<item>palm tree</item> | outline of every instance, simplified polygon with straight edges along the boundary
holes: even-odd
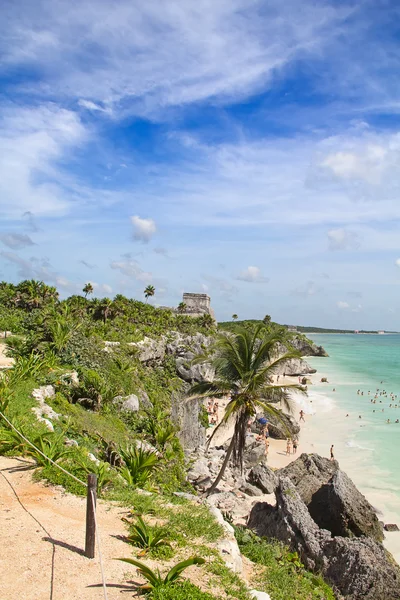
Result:
[[[182,302],[180,302],[178,306],[178,311],[179,313],[183,313],[185,312],[187,307],[186,303]]]
[[[271,320],[271,316],[267,314],[268,315],[265,315],[263,319],[263,323],[268,326],[269,324],[270,326]]]
[[[82,290],[85,295],[85,297],[86,299],[88,295],[93,294],[94,289],[92,284],[89,282],[85,284]]]
[[[238,319],[238,316],[235,312],[232,316],[232,320],[235,321]]]
[[[155,293],[155,289],[154,286],[150,285],[149,285],[145,288],[144,293],[144,294],[146,298],[146,302],[147,302],[149,297],[153,297]]]
[[[215,371],[214,381],[204,381],[193,385],[189,392],[189,399],[211,397],[221,398],[230,396],[223,418],[209,439],[209,443],[219,428],[231,419],[235,421],[234,432],[219,474],[206,494],[211,494],[216,488],[223,475],[231,457],[235,466],[243,469],[243,456],[249,419],[256,415],[257,409],[261,408],[265,414],[280,415],[279,411],[270,403],[279,401],[291,413],[290,391],[295,390],[305,393],[300,385],[273,385],[272,376],[283,362],[300,355],[292,349],[278,356],[279,344],[289,345],[289,338],[284,328],[278,327],[268,331],[263,324],[255,328],[249,329],[242,328],[234,334],[221,333],[207,355],[200,356],[193,362],[200,363],[211,363]]]

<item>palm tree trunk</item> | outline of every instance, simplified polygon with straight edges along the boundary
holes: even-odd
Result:
[[[235,436],[233,435],[232,439],[228,448],[224,461],[222,465],[219,473],[213,484],[211,486],[206,492],[206,496],[208,496],[212,494],[217,487],[219,483],[223,476],[228,464],[233,451],[235,440]]]

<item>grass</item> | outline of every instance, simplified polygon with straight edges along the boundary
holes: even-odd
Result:
[[[196,586],[187,580],[171,585],[167,585],[154,591],[150,594],[149,599],[154,600],[219,600],[219,597],[213,595],[207,592],[203,592]]]
[[[322,577],[305,570],[295,555],[285,545],[277,541],[258,537],[250,531],[240,528],[235,528],[236,537],[242,554],[261,567],[255,577],[253,584],[257,589],[269,593],[274,600],[286,600],[290,598],[301,600],[334,600],[335,596],[331,587],[325,583]]]

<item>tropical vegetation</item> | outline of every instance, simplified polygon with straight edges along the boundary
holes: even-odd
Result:
[[[243,468],[243,457],[249,421],[256,416],[257,410],[261,408],[265,413],[279,416],[279,411],[274,405],[279,400],[286,410],[291,411],[290,391],[304,392],[300,385],[280,385],[273,382],[273,377],[280,365],[289,359],[299,357],[298,351],[290,350],[283,353],[278,352],[279,345],[285,342],[290,348],[290,338],[285,329],[277,326],[268,329],[262,324],[253,329],[243,328],[232,335],[223,333],[216,337],[215,342],[206,354],[198,358],[196,362],[210,362],[215,369],[215,377],[210,381],[202,381],[192,386],[189,393],[191,397],[202,397],[229,398],[223,417],[210,437],[209,443],[218,430],[230,420],[234,420],[234,432],[219,474],[208,491],[209,494],[213,492],[222,478],[231,458],[236,467]]]

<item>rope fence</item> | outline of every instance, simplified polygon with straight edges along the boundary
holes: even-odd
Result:
[[[0,415],[12,430],[31,447],[43,457],[65,474],[83,486],[88,490],[88,497],[87,501],[88,505],[90,500],[91,507],[87,507],[87,514],[90,512],[94,522],[94,531],[96,539],[99,556],[99,561],[101,574],[104,599],[108,600],[107,590],[107,586],[105,578],[99,531],[96,514],[96,502],[95,491],[89,487],[87,483],[83,481],[65,469],[60,465],[47,456],[19,431],[7,417],[0,410]],[[91,477],[97,480],[96,476],[91,474],[87,476],[89,482]],[[87,527],[86,538],[88,535],[89,522],[87,518],[86,529]],[[94,551],[93,556],[89,556],[90,558],[94,558]]]

